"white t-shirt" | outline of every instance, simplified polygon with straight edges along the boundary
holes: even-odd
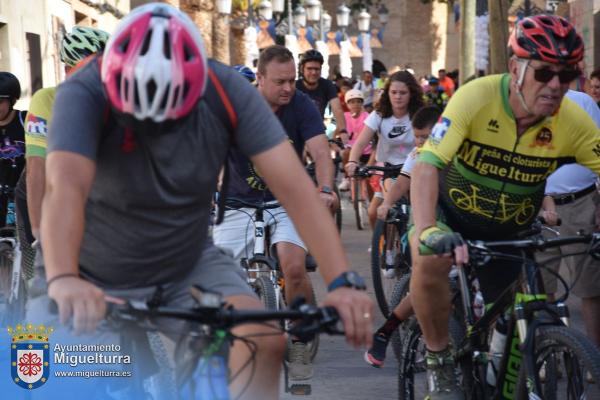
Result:
[[[408,177],[412,176],[411,175],[412,170],[414,167],[416,163],[418,157],[418,153],[417,152],[418,148],[414,147],[407,157],[405,163],[404,163],[400,173]]]
[[[393,116],[384,119],[374,110],[365,120],[364,124],[378,133],[379,137],[376,154],[376,161],[381,162],[386,162],[395,165],[404,164],[408,155],[414,147],[414,136],[412,126],[408,114],[401,118],[397,118]]]
[[[564,194],[577,192],[587,188],[595,183],[597,175],[586,167],[574,163],[572,164],[563,165],[547,178],[545,194]],[[587,94],[580,92],[569,90],[566,94],[567,97],[576,103],[587,112],[596,123],[600,129],[600,110],[594,100]]]

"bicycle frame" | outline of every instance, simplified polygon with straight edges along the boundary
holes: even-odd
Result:
[[[542,324],[557,324],[569,326],[568,310],[564,302],[553,305],[546,302],[546,295],[535,290],[535,286],[542,287],[531,283],[539,279],[539,275],[535,276],[536,263],[524,262],[522,266],[520,277],[501,294],[499,298],[485,313],[480,319],[476,320],[472,307],[471,278],[467,276],[466,268],[458,268],[457,276],[462,305],[462,309],[467,329],[467,334],[463,343],[457,350],[457,359],[464,357],[473,357],[473,363],[487,367],[488,338],[496,320],[501,316],[510,311],[508,322],[507,338],[496,379],[496,386],[491,398],[498,399],[515,399],[520,368],[525,364],[527,375],[529,398],[540,398],[541,389],[538,376],[533,376],[535,362],[531,347],[526,345],[532,343],[537,328]],[[547,311],[549,315],[554,317],[551,321],[543,322],[534,313],[538,311]],[[479,376],[478,380],[485,385],[485,376]]]
[[[0,243],[6,243],[10,245],[12,249],[13,255],[12,269],[10,287],[10,294],[8,298],[8,302],[9,304],[18,299],[19,295],[19,283],[21,279],[21,253],[16,237],[0,237]]]

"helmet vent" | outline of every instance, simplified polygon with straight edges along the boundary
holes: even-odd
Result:
[[[146,90],[148,98],[149,101],[153,101],[156,94],[157,88],[157,86],[154,80],[152,79],[151,79],[147,82],[146,86]]]
[[[171,59],[171,46],[168,32],[165,31],[164,33],[163,44],[163,51],[166,59]]]
[[[539,43],[544,47],[549,48],[547,47],[552,47],[550,43],[547,40],[545,36],[541,35],[532,35],[532,38]]]
[[[140,104],[140,100],[138,83],[137,80],[134,80],[134,107],[138,108]]]
[[[192,50],[188,46],[184,44],[183,48],[184,52],[184,57],[185,61],[191,61],[193,58],[193,54]]]
[[[142,47],[140,51],[140,55],[142,56],[146,55],[146,54],[148,51],[153,31],[152,29],[149,29],[144,40]]]
[[[179,94],[180,86],[176,86],[174,90],[174,94],[173,95],[171,107],[175,108]]]
[[[129,45],[130,43],[130,37],[128,37],[124,40],[123,40],[119,46],[120,50],[122,53],[126,53]]]
[[[166,108],[168,100],[168,96],[170,89],[170,85],[167,85],[165,88],[161,101],[160,105],[160,109],[162,110]]]
[[[183,93],[182,98],[185,99],[187,98],[190,88],[190,86],[188,82],[186,80],[183,85]]]

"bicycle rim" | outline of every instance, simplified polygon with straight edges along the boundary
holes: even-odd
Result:
[[[22,277],[19,281],[18,288],[18,297],[10,302],[11,289],[13,266],[13,251],[11,246],[7,243],[0,243],[0,322],[1,326],[14,325],[23,321],[25,315],[26,298],[25,285]]]
[[[533,376],[542,391],[538,394],[542,399],[553,400],[600,399],[600,350],[589,339],[579,332],[564,326],[541,326],[537,332],[534,346],[534,356],[535,370]],[[527,381],[534,385],[533,380],[527,377],[525,373],[525,368],[521,368],[517,390],[519,398],[527,398]],[[588,382],[589,378],[593,379],[596,383]]]
[[[361,202],[360,184],[360,180],[355,177],[352,181],[352,198],[353,206],[355,214],[356,224],[358,230],[363,230],[365,225],[363,218],[361,207],[362,207]]]

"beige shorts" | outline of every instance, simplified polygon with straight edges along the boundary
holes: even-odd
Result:
[[[564,255],[586,251],[587,244],[574,244],[551,249],[536,253],[536,260],[542,264],[547,262],[546,267],[561,274],[571,289],[571,293],[581,298],[588,298],[600,296],[600,261],[586,254],[557,258]],[[575,235],[578,231],[593,232],[595,228],[595,210],[600,198],[599,194],[595,191],[568,204],[555,206],[562,221],[562,225],[554,228],[559,231],[561,236]],[[558,290],[562,294],[562,288],[558,287],[556,277],[547,272],[542,271],[546,293],[554,293]],[[553,233],[545,231],[544,237],[556,237]]]

